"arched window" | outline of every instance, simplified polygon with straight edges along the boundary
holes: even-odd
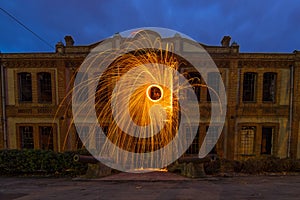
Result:
[[[38,102],[41,103],[51,103],[52,101],[52,94],[51,77],[51,73],[45,72],[41,72],[37,74],[38,82]]]
[[[27,72],[22,72],[17,74],[18,78],[18,82],[19,98],[19,102],[32,102],[32,81],[31,74]]]

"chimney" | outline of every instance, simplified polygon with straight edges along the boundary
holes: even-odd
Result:
[[[231,38],[230,36],[224,36],[221,42],[222,47],[229,47]]]
[[[60,53],[60,54],[64,53],[64,45],[61,41],[57,43],[56,46],[56,53]]]
[[[72,37],[73,36],[66,36],[64,37],[65,41],[66,47],[73,46],[74,45],[74,41]]]

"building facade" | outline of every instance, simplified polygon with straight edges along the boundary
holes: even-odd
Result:
[[[271,155],[282,158],[289,157],[300,159],[300,51],[289,53],[244,53],[239,51],[239,46],[236,42],[231,43],[228,35],[222,39],[220,46],[211,46],[203,45],[204,49],[209,53],[220,71],[222,80],[225,86],[227,97],[227,111],[225,124],[222,130],[222,134],[212,152],[223,158],[234,159],[244,159],[252,157]],[[1,102],[0,149],[50,149],[56,151],[72,150],[83,147],[73,124],[71,102],[72,89],[76,72],[88,54],[98,43],[85,46],[75,46],[71,36],[65,36],[65,43],[59,42],[56,46],[56,52],[50,53],[0,53],[1,71]],[[187,151],[186,154],[197,154],[209,123],[209,118],[201,120],[201,124],[194,127],[198,133],[193,143]],[[205,87],[194,87],[199,103],[200,113],[209,113],[210,97]],[[191,54],[191,44],[177,35],[168,39],[174,46],[175,50]],[[111,46],[118,47],[122,42],[122,37],[117,34],[111,39]],[[189,77],[197,76],[187,66],[185,69]],[[212,79],[211,83],[218,89],[219,80]],[[204,84],[199,76],[200,82]]]

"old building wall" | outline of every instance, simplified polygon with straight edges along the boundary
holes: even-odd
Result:
[[[209,53],[219,69],[224,83],[227,97],[227,109],[226,118],[222,134],[216,146],[219,156],[230,159],[241,159],[269,154],[283,158],[290,156],[294,158],[300,158],[300,79],[300,52],[285,54],[259,53],[240,53],[238,44],[227,45],[228,41],[225,45],[220,47],[214,46],[203,46]],[[58,151],[77,149],[78,135],[72,120],[71,98],[76,70],[80,67],[91,46],[74,46],[71,39],[66,47],[62,43],[56,53],[6,54],[1,54],[1,63],[5,65],[6,87],[6,106],[9,148],[20,148],[20,137],[19,129],[20,125],[31,125],[35,132],[35,149],[40,147],[38,131],[40,125],[54,125],[54,148]],[[38,91],[37,76],[38,72],[47,72],[51,73],[52,95],[52,101],[45,104],[38,102]],[[18,72],[27,72],[32,74],[32,102],[19,102]],[[200,140],[204,138],[210,118],[210,103],[207,99],[207,88],[201,88],[199,106],[201,114]],[[163,41],[163,45],[170,41],[176,52],[188,55],[197,62],[198,57],[194,51],[199,49],[177,35]],[[249,102],[243,100],[244,74],[248,72],[256,74],[254,100]],[[274,101],[264,101],[264,74],[269,72],[276,73],[275,96]],[[103,48],[122,47],[122,38],[116,34]],[[0,128],[0,149],[4,148],[3,131],[3,119]],[[271,147],[262,145],[265,140],[271,141]],[[192,72],[188,66],[184,69],[188,73]],[[248,132],[253,141],[246,139]],[[245,143],[250,141],[252,146]],[[2,106],[0,115],[2,119]],[[293,65],[293,73],[290,72]]]

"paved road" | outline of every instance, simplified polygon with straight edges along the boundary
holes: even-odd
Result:
[[[238,177],[212,177],[196,179],[190,179],[168,173],[161,173],[156,172],[144,174],[125,174],[123,173],[108,177],[94,180],[75,179],[35,178],[14,178],[0,177],[0,200],[7,200],[13,199],[24,200],[46,200],[51,199],[59,200],[110,199],[131,199],[129,200],[141,199],[146,200],[150,199],[159,200],[170,199],[174,200],[207,199],[296,199],[300,199],[300,176],[260,176]]]

